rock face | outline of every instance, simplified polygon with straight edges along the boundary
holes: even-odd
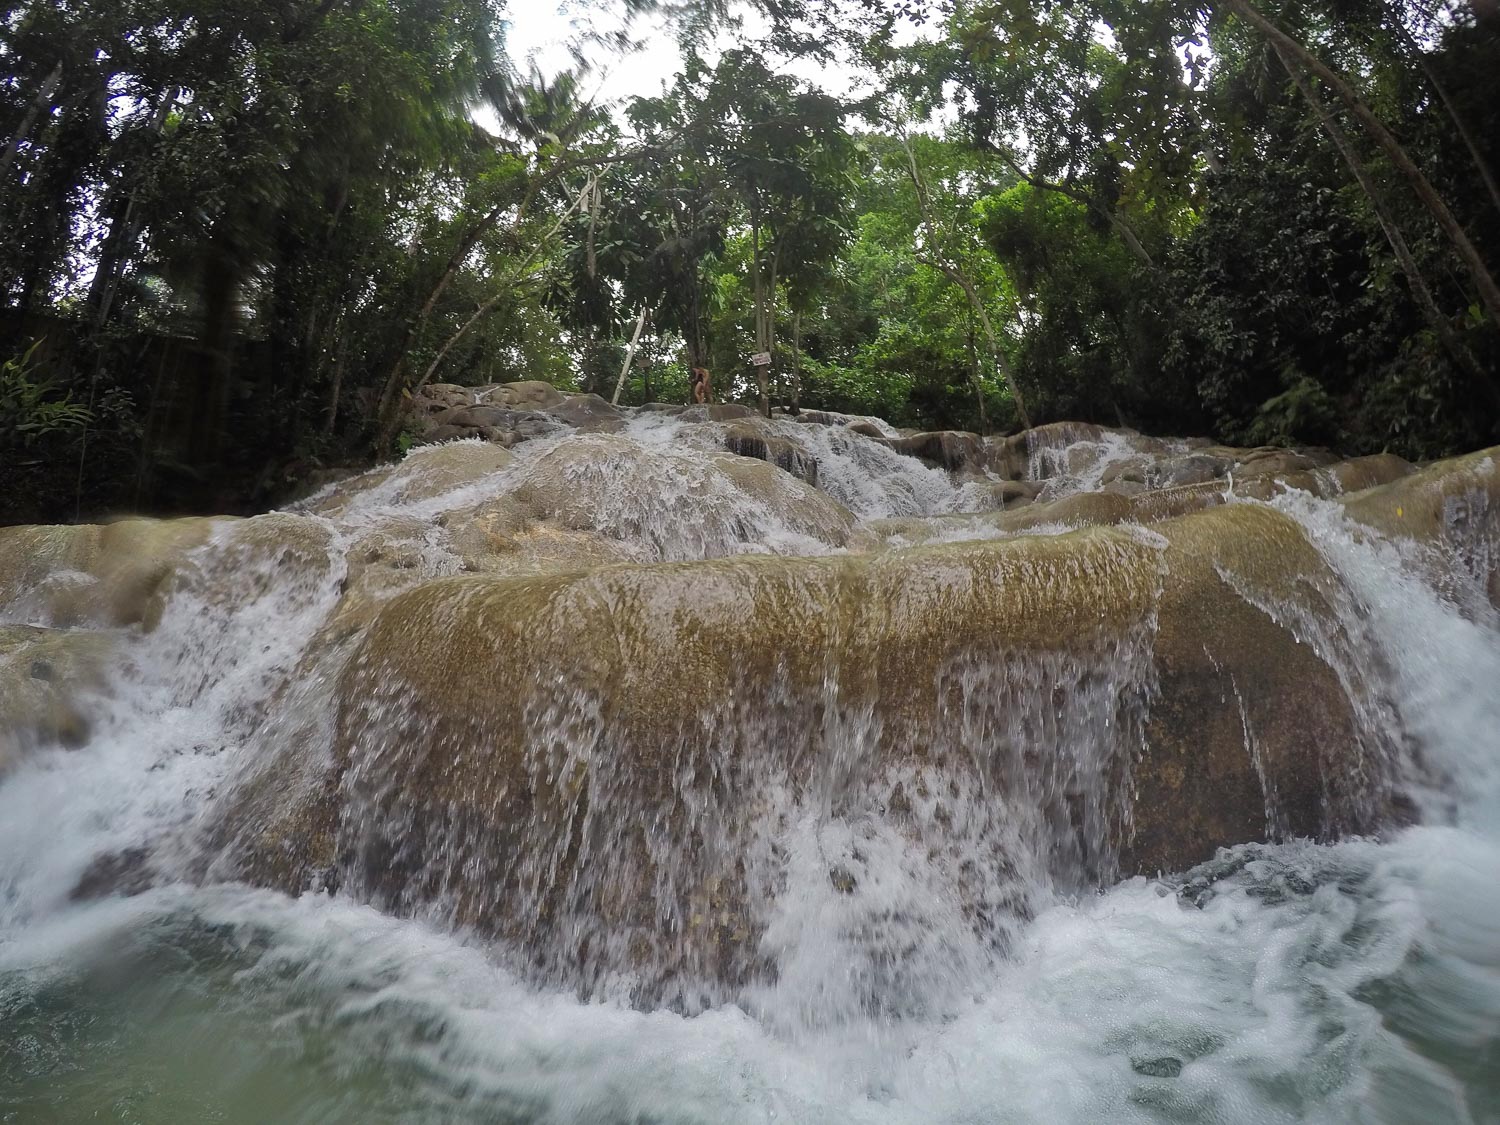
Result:
[[[1355,520],[1385,535],[1437,549],[1432,560],[1433,575],[1440,580],[1455,559],[1471,579],[1487,592],[1491,605],[1500,609],[1500,473],[1495,462],[1500,450],[1489,450],[1433,464],[1418,472],[1401,475],[1349,498],[1344,507]]]
[[[768,462],[815,487],[817,486],[818,463],[816,458],[789,440],[768,434],[749,424],[742,423],[729,426],[725,435],[725,447],[731,453]]]
[[[1308,510],[1398,544],[1439,580],[1500,604],[1500,515],[1491,453],[1422,468],[1385,456],[1338,462],[1322,450],[1235,449],[1065,423],[998,440],[951,432],[894,436],[876,421],[833,415],[762,419],[732,405],[628,411],[536,383],[487,388],[427,387],[414,405],[433,439],[399,462],[329,486],[291,511],[242,520],[124,521],[104,526],[0,529],[0,622],[0,675],[0,764],[88,742],[92,699],[111,686],[111,656],[122,637],[183,638],[168,660],[190,684],[204,653],[183,606],[229,624],[248,605],[296,651],[245,680],[254,696],[233,701],[241,767],[227,774],[211,808],[160,854],[101,863],[89,893],[108,893],[112,870],[140,882],[173,863],[198,879],[236,878],[295,893],[321,887],[500,939],[522,972],[590,994],[628,976],[641,1003],[695,1009],[775,978],[774,934],[797,895],[871,903],[854,928],[927,934],[935,911],[1000,949],[1041,888],[1078,891],[1129,873],[1180,870],[1235,842],[1372,831],[1402,816],[1400,718],[1357,645],[1362,605],[1327,558]],[[851,842],[835,854],[803,846],[810,826],[841,825]],[[231,668],[258,655],[259,635],[216,664]]]
[[[650,964],[658,974],[641,985],[649,1002],[689,1002],[670,993],[688,980],[703,995],[754,976],[766,895],[742,862],[769,810],[800,798],[851,808],[901,808],[902,831],[934,848],[958,825],[1018,863],[1041,862],[1057,879],[1097,880],[1121,871],[1179,870],[1233,841],[1371,830],[1389,814],[1389,750],[1332,668],[1286,622],[1323,622],[1336,635],[1338,583],[1295,522],[1272,510],[1237,504],[1158,525],[1159,541],[1112,529],[839,558],[726,560],[688,565],[606,567],[583,574],[506,580],[472,578],[430,583],[392,600],[378,614],[339,682],[335,768],[304,805],[281,810],[286,824],[258,822],[235,873],[294,889],[334,871],[340,883],[394,911],[415,912],[440,901],[450,921],[520,942],[543,958],[580,953],[563,935],[584,934],[584,982]],[[999,869],[949,873],[955,894],[983,899]],[[504,687],[476,695],[475,681]]]
[[[91,721],[88,696],[104,687],[104,669],[112,647],[111,638],[104,634],[16,625],[0,625],[0,722],[0,777],[32,748],[53,743],[75,748],[87,742]]]
[[[216,521],[203,519],[158,520],[129,519],[102,525],[52,526],[0,528],[0,592],[13,594],[21,602],[14,611],[28,619],[56,626],[124,626],[142,623],[160,611],[157,596],[184,551],[206,542]]]
[[[881,439],[895,451],[918,459],[932,465],[956,472],[981,468],[986,460],[983,442],[974,434],[950,431],[913,434],[907,437]]]

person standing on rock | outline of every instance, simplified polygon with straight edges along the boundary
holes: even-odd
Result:
[[[708,404],[711,399],[710,374],[705,367],[692,367],[691,402],[695,404]]]

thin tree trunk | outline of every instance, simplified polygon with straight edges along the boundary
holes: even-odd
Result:
[[[751,207],[753,296],[755,305],[755,332],[757,353],[768,350],[768,335],[766,326],[765,281],[762,271],[759,216],[757,208]],[[763,416],[769,417],[770,413],[767,382],[767,364],[752,364],[755,368],[757,384],[759,409]]]
[[[43,82],[36,95],[10,140],[0,161],[0,177],[8,172],[18,152],[20,145],[27,140],[38,119],[49,104],[61,80],[63,73],[63,62],[59,60]]]
[[[1198,107],[1194,91],[1189,90],[1185,97],[1184,104],[1197,132],[1203,143],[1203,156],[1210,171],[1220,175],[1225,169],[1223,162],[1214,148],[1213,141],[1201,112]]]
[[[346,364],[349,340],[348,330],[345,328],[340,330],[336,356],[333,371],[333,375],[325,417],[323,431],[325,435],[332,435],[335,428],[344,372]]]
[[[979,413],[981,434],[989,432],[982,390],[982,370],[975,339],[976,316],[971,306],[966,338],[970,360],[970,380],[976,394],[976,402]]]
[[[1300,67],[1278,46],[1273,43],[1273,48],[1363,190],[1391,247],[1428,322],[1453,360],[1470,375],[1489,397],[1496,399],[1497,392],[1492,380],[1486,378],[1473,356],[1458,338],[1447,318],[1443,315],[1425,278],[1377,184],[1340,125]]]
[[[610,404],[617,406],[636,351],[638,342],[646,322],[648,306],[643,303],[632,335],[627,348],[625,356]]]
[[[779,273],[780,239],[776,238],[771,261],[768,291],[766,295],[767,303],[766,326],[766,343],[763,351],[771,358],[772,362],[763,366],[765,382],[769,384],[775,381],[773,376],[775,352],[777,296]],[[763,406],[763,412],[768,418],[771,412],[768,400]]]
[[[1106,208],[1085,193],[1058,183],[1052,182],[1026,171],[1013,156],[1001,146],[991,145],[988,150],[998,155],[1004,164],[1023,181],[1035,188],[1059,194],[1085,207],[1108,222],[1121,237],[1130,251],[1154,274],[1156,267],[1153,258],[1145,248],[1127,220],[1115,208]]]
[[[1031,429],[1032,425],[1022,394],[986,310],[974,284],[965,272],[942,252],[924,182],[908,139],[902,136],[902,144],[908,158],[908,170],[917,198],[920,217],[931,250],[927,262],[946,276],[963,291],[974,314],[979,319],[998,372],[1010,391],[1024,428]],[[980,396],[981,426],[987,426],[982,396],[982,385],[975,379],[976,394]]]
[[[408,320],[393,363],[383,384],[376,410],[376,445],[382,448],[393,439],[395,431],[393,421],[397,414],[397,401],[402,390],[409,352],[421,336],[439,300],[480,238],[497,224],[511,205],[502,202],[483,215],[461,238],[439,278],[415,316]],[[573,171],[629,161],[659,151],[656,147],[641,146],[625,152],[606,157],[580,157],[560,161],[536,176],[517,207],[517,225],[524,218],[544,187]],[[580,204],[576,203],[568,215]]]
[[[800,366],[800,329],[801,313],[795,311],[793,321],[792,352],[792,385],[790,413],[795,416],[800,414],[800,399],[802,384]]]
[[[1397,139],[1350,85],[1300,43],[1265,16],[1248,0],[1224,0],[1229,9],[1238,14],[1328,87],[1349,110],[1391,160],[1440,226],[1471,274],[1482,304],[1496,325],[1500,327],[1500,288],[1481,256],[1446,203]]]
[[[136,219],[139,190],[139,174],[121,213],[117,213],[105,238],[98,267],[88,295],[88,305],[93,311],[91,322],[96,331],[106,323],[121,282],[128,253],[140,232],[140,224]],[[147,128],[148,135],[153,141],[161,136],[168,116],[180,95],[180,88],[174,85],[165,92]],[[118,195],[109,209],[118,211]],[[150,150],[140,156],[143,161],[149,158]]]
[[[1154,271],[1156,267],[1153,258],[1141,242],[1129,222],[1116,210],[1112,208],[1107,211],[1107,219],[1134,255],[1149,269]]]
[[[478,306],[476,310],[447,340],[416,383],[406,393],[418,390],[429,382],[452,349],[471,329],[497,307],[500,302],[511,293],[512,286],[530,267],[541,252],[580,206],[592,188],[591,180],[515,270],[499,287],[492,297]],[[387,379],[377,411],[377,449],[384,450],[393,442],[400,425],[399,397],[402,392],[401,379],[405,366],[406,356],[404,351]],[[424,323],[441,293],[462,262],[450,261],[444,279],[422,307],[421,318]],[[410,332],[407,345],[411,343]]]

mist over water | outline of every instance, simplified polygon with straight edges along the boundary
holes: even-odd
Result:
[[[729,987],[679,975],[677,991],[617,971],[585,981],[501,941],[448,925],[441,909],[393,918],[351,888],[295,898],[214,878],[222,859],[206,852],[224,795],[279,768],[290,745],[314,763],[331,752],[335,682],[355,633],[316,651],[371,530],[402,529],[407,585],[462,571],[455,515],[541,481],[562,442],[593,442],[589,457],[568,462],[574,493],[623,562],[688,561],[748,554],[829,555],[845,550],[713,468],[716,428],[641,415],[621,435],[535,440],[487,476],[434,486],[434,449],[336,504],[339,485],[278,519],[295,534],[262,535],[256,521],[220,523],[176,582],[156,630],[126,636],[87,746],[34,752],[0,780],[0,1121],[946,1122],[1498,1122],[1500,1113],[1500,630],[1481,583],[1449,559],[1436,583],[1431,553],[1357,529],[1336,504],[1291,491],[1272,503],[1297,521],[1341,582],[1334,627],[1262,598],[1345,681],[1376,757],[1390,756],[1417,823],[1374,839],[1239,846],[1190,871],[1120,880],[1108,841],[1128,815],[1129,768],[1154,687],[1153,620],[1095,651],[965,658],[942,668],[935,687],[949,703],[943,737],[919,768],[881,754],[888,733],[874,712],[836,703],[859,669],[830,668],[819,703],[821,758],[800,783],[785,738],[744,723],[709,770],[741,763],[744,818],[723,826],[758,911],[757,969]],[[986,481],[963,481],[838,428],[779,422],[777,432],[818,458],[820,487],[861,522],[985,509]],[[1034,450],[1032,471],[1057,497],[1090,490],[1127,451],[1113,435],[1087,456]],[[101,859],[150,853],[136,894],[74,895]],[[559,756],[583,755],[584,700],[534,718],[556,734]],[[1006,535],[977,518],[944,523],[944,542]],[[41,602],[22,590],[0,621],[43,624]],[[690,806],[708,783],[699,775],[674,780],[673,799]],[[663,829],[652,857],[666,872],[679,839]],[[1276,836],[1276,793],[1267,789],[1265,817]]]

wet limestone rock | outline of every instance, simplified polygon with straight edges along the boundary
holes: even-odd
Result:
[[[1440,461],[1393,481],[1343,497],[1344,509],[1354,520],[1387,536],[1416,542],[1438,551],[1433,567],[1435,577],[1440,577],[1455,561],[1496,607],[1500,609],[1500,468],[1500,446],[1456,458]]]
[[[502,446],[471,440],[414,447],[401,461],[376,468],[338,483],[304,504],[307,510],[322,515],[337,516],[345,514],[354,506],[403,504],[437,497],[468,485],[473,485],[511,465],[513,455]]]
[[[935,431],[919,433],[897,438],[877,438],[896,452],[914,457],[930,465],[954,472],[982,470],[986,463],[986,452],[982,440],[975,434],[957,431]]]
[[[1305,835],[1322,838],[1369,830],[1390,817],[1391,748],[1382,742],[1388,732],[1367,719],[1378,712],[1378,699],[1349,699],[1339,673],[1357,659],[1341,626],[1340,604],[1346,593],[1299,526],[1281,513],[1256,505],[1229,505],[1153,526],[1168,544],[1162,556],[1165,574],[1153,651],[1159,690],[1151,705],[1145,750],[1137,771],[1133,827],[1123,858],[1124,869],[1149,872],[1181,870],[1210,841],[1239,842]]]
[[[985,458],[989,469],[1004,479],[1030,479],[1034,467],[1040,477],[1054,475],[1058,467],[1055,461],[1044,456],[1050,452],[1064,450],[1081,442],[1101,442],[1107,431],[1102,427],[1088,423],[1056,422],[1037,427],[1003,438],[989,438],[985,440]]]
[[[23,611],[28,619],[58,626],[93,625],[114,627],[150,623],[157,594],[188,551],[206,542],[216,527],[233,521],[226,519],[189,518],[172,520],[126,519],[100,525],[37,525],[0,528],[0,605]]]
[[[702,405],[688,405],[677,415],[685,422],[729,422],[747,419],[757,419],[761,417],[758,412],[749,407],[733,403],[713,403]]]
[[[1155,461],[1146,469],[1146,483],[1153,489],[1171,488],[1206,483],[1222,479],[1234,469],[1234,460],[1207,452],[1191,452]]]
[[[91,722],[90,696],[103,688],[103,673],[117,639],[107,634],[80,630],[60,630],[22,625],[0,625],[0,777],[33,747],[51,744],[77,748],[87,741]]]
[[[484,401],[516,409],[543,411],[551,410],[562,405],[566,400],[566,396],[549,382],[537,380],[501,384],[486,395]]]
[[[767,889],[748,884],[743,858],[764,809],[782,794],[822,785],[835,807],[880,799],[924,848],[937,848],[958,829],[1031,840],[1044,858],[1087,880],[1123,871],[1181,870],[1227,844],[1289,834],[1328,836],[1375,827],[1387,812],[1379,735],[1366,729],[1337,672],[1340,585],[1295,522],[1270,508],[1234,504],[1158,524],[1151,532],[1097,526],[1073,533],[816,558],[747,557],[512,578],[468,577],[427,582],[382,603],[340,676],[333,770],[264,825],[228,867],[235,876],[298,890],[319,879],[402,914],[442,905],[450,921],[522,942],[542,973],[587,990],[610,974],[643,970],[646,1002],[669,1002],[673,981],[741,981],[753,975]],[[983,883],[955,870],[955,894],[983,894]],[[988,793],[989,806],[944,803],[968,791]],[[759,462],[725,456],[745,469],[775,472]],[[730,922],[702,929],[709,912]]]
[[[582,432],[589,433],[605,433],[616,432],[624,428],[628,417],[626,413],[597,394],[577,394],[568,396],[560,404],[547,408],[548,415]]]
[[[991,491],[996,507],[1008,511],[1025,506],[1036,499],[1042,487],[1039,482],[1007,480],[994,483]]]
[[[771,464],[730,454],[687,451],[668,459],[626,440],[608,435],[585,435],[561,443],[526,465],[512,494],[532,518],[567,530],[596,532],[607,537],[644,546],[655,558],[680,559],[730,554],[768,525],[782,524],[788,531],[833,548],[845,546],[853,529],[853,516],[832,498]]]
[[[548,413],[516,409],[490,404],[479,404],[455,407],[427,417],[428,426],[417,439],[419,444],[433,444],[468,438],[475,438],[511,447],[522,442],[560,433],[567,428],[566,424]]]
[[[818,460],[788,439],[767,433],[755,425],[742,422],[729,426],[724,435],[724,446],[730,453],[770,463],[815,487],[818,482]]]

